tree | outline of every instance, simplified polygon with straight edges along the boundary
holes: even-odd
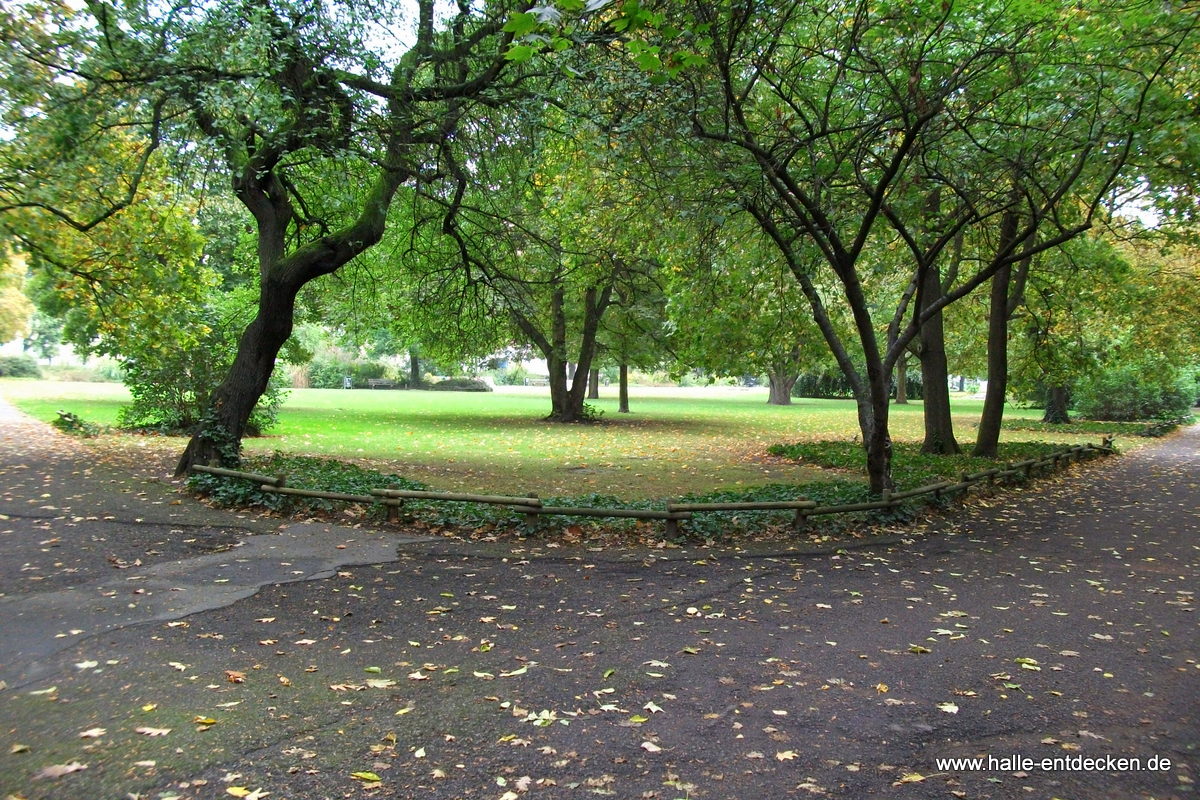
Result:
[[[614,96],[613,88],[625,85],[630,71],[610,59],[611,72],[578,58],[577,76],[538,84],[542,94],[562,98],[552,103],[537,98],[489,116],[486,129],[465,131],[466,135],[485,133],[494,141],[488,154],[460,167],[457,181],[429,195],[429,203],[440,203],[446,210],[430,217],[446,220],[438,228],[446,235],[422,256],[443,277],[444,295],[458,305],[465,296],[492,308],[511,322],[516,343],[536,349],[548,363],[552,422],[577,422],[590,418],[585,406],[590,374],[598,362],[605,317],[620,304],[632,310],[634,297],[658,290],[654,279],[668,251],[664,220],[651,211],[655,197],[638,150],[640,142],[622,135],[638,115],[628,96]]]
[[[686,7],[703,28],[710,69],[686,75],[693,93],[693,130],[720,157],[741,166],[729,172],[729,185],[743,187],[744,204],[786,258],[842,371],[854,387],[872,491],[891,489],[888,405],[891,373],[910,342],[943,308],[1037,252],[1080,234],[1126,164],[1143,119],[1149,88],[1190,35],[1195,22],[1149,6],[1123,12],[1099,5],[1082,15],[1068,8],[961,3],[914,7],[862,1],[817,8],[802,2],[764,5],[695,1]],[[870,265],[862,257],[886,235],[900,238],[913,254],[909,285],[887,326],[878,326],[864,285]],[[994,228],[993,250],[946,293],[928,275],[961,232]],[[864,370],[836,330],[800,250],[815,246],[840,285],[841,299],[852,319]],[[1117,52],[1128,71],[1108,68]],[[1084,213],[1071,217],[1062,212],[1083,203]],[[746,168],[757,170],[757,183],[747,176]]]
[[[804,367],[825,357],[819,332],[808,316],[795,313],[805,302],[802,294],[771,243],[744,218],[727,221],[709,234],[695,237],[694,263],[670,276],[668,311],[672,327],[672,340],[678,362],[718,375],[767,374],[769,386],[768,405],[791,405],[791,391]]]
[[[5,33],[22,44],[12,59],[24,72],[43,71],[37,108],[59,130],[97,131],[105,120],[117,117],[128,135],[141,137],[143,155],[170,141],[181,159],[194,158],[226,177],[233,193],[253,221],[259,274],[257,314],[244,331],[231,369],[212,394],[204,421],[180,459],[178,470],[212,459],[235,463],[244,429],[291,331],[297,293],[309,282],[333,273],[380,242],[399,188],[424,185],[446,167],[456,132],[476,107],[506,103],[516,53],[509,50],[515,36],[535,33],[522,4],[505,0],[480,4],[457,3],[444,18],[433,0],[419,0],[411,43],[399,48],[395,32],[402,6],[354,2],[333,5],[215,2],[202,6],[92,0],[86,4],[88,19],[61,26],[43,24],[22,29],[22,22],[57,6],[23,5]],[[23,183],[9,208],[33,208],[78,225],[52,201],[30,198],[31,184]],[[119,168],[114,184],[128,190],[98,214],[119,214],[140,188],[129,169]]]
[[[0,247],[0,342],[5,342],[28,333],[34,309],[24,291],[26,272],[25,259],[17,254],[7,253]]]

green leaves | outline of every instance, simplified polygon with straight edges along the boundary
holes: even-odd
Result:
[[[514,34],[514,38],[519,38],[527,35],[538,29],[541,22],[537,14],[530,12],[520,12],[512,15],[507,23],[503,27],[503,31]]]

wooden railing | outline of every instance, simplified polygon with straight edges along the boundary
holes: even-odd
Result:
[[[1062,462],[1073,462],[1088,457],[1115,452],[1112,437],[1105,437],[1100,444],[1077,445],[1039,458],[1013,463],[971,474],[963,473],[957,481],[944,481],[900,492],[884,492],[879,500],[840,505],[824,506],[802,497],[791,500],[747,501],[716,503],[667,503],[664,509],[604,508],[547,506],[534,494],[519,496],[491,495],[387,488],[371,489],[369,495],[363,495],[290,487],[284,476],[270,476],[211,466],[195,465],[191,468],[196,472],[246,480],[259,484],[261,491],[281,494],[362,504],[381,504],[386,507],[388,521],[397,521],[406,500],[470,503],[506,506],[532,524],[541,516],[561,516],[663,520],[669,537],[679,536],[680,524],[692,518],[694,513],[790,510],[795,511],[794,524],[800,530],[811,516],[888,509],[929,494],[936,499],[958,493],[965,493],[975,486],[992,485],[1015,478],[1029,479],[1037,470],[1048,467],[1057,469]]]

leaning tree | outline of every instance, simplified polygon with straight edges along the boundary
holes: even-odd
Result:
[[[607,26],[620,17],[600,3],[568,3],[568,14],[517,0],[441,3],[430,0],[325,4],[290,0],[216,0],[210,3],[87,0],[80,9],[33,0],[5,11],[6,120],[19,134],[25,124],[58,131],[45,144],[92,169],[105,169],[107,180],[82,211],[39,188],[49,183],[69,188],[72,175],[50,156],[24,170],[5,171],[5,211],[36,211],[49,223],[86,231],[120,214],[139,199],[142,179],[156,152],[167,152],[193,190],[230,192],[241,204],[253,229],[259,276],[257,312],[241,337],[232,367],[212,393],[204,418],[179,461],[179,472],[198,462],[236,463],[245,426],[291,333],[297,295],[303,286],[339,270],[381,241],[402,189],[415,194],[441,177],[458,131],[478,110],[511,102],[529,65],[523,64],[538,47],[563,48],[596,16]],[[115,131],[134,143],[124,159],[92,163],[85,151]],[[550,20],[557,26],[553,36],[539,39],[539,27]]]

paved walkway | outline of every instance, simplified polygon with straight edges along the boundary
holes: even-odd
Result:
[[[1195,595],[1200,569],[1200,430],[1193,428],[1127,456],[1078,467],[1019,495],[981,501],[903,546],[820,557],[730,550],[574,551],[537,541],[515,548],[415,539],[348,528],[314,528],[212,511],[177,495],[168,481],[131,485],[128,467],[100,464],[86,446],[0,410],[0,602],[5,642],[0,648],[0,791],[19,798],[223,798],[240,795],[289,800],[353,797],[620,798],[946,797],[969,798],[1194,798],[1200,731],[1200,670]],[[940,758],[984,758],[979,771]],[[1170,768],[1133,770],[1130,759]]]

